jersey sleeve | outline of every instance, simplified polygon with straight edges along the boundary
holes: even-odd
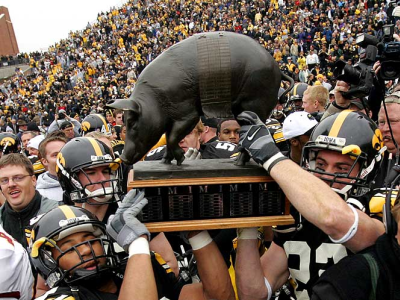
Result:
[[[33,288],[34,280],[28,255],[26,251],[21,244],[20,244],[15,240],[0,226],[0,267],[1,271],[0,280],[0,295],[6,295],[10,293],[18,293],[21,300],[30,300],[33,296]]]
[[[382,220],[383,216],[383,206],[385,203],[387,195],[387,191],[382,189],[377,191],[370,198],[368,205],[369,213],[370,216],[377,219]],[[396,190],[392,192],[391,197],[391,206],[393,207],[397,197],[398,191],[399,190]]]
[[[181,280],[179,282],[174,273],[169,266],[164,260],[158,253],[152,252],[151,254],[151,258],[153,269],[154,274],[157,287],[157,290],[159,298],[166,297],[167,299],[174,300],[174,299],[178,300],[181,291],[184,285]]]

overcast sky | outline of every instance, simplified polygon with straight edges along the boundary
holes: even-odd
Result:
[[[87,23],[96,21],[97,12],[107,11],[113,6],[121,6],[126,0],[33,0],[0,0],[0,6],[4,6],[8,8],[20,52],[27,52],[39,50],[43,50],[64,38],[67,38],[69,31],[81,30],[86,27]]]

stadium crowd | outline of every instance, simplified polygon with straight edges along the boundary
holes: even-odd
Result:
[[[382,1],[274,1],[227,1],[211,2],[189,1],[129,1],[120,8],[115,8],[108,12],[99,13],[97,20],[81,31],[71,32],[68,39],[62,40],[49,48],[49,52],[25,54],[30,60],[31,70],[29,75],[18,72],[11,78],[2,83],[0,91],[1,108],[0,113],[4,126],[13,120],[35,121],[40,126],[49,126],[59,109],[65,108],[67,114],[81,119],[92,111],[104,113],[104,104],[111,99],[120,98],[128,98],[141,71],[164,50],[190,35],[201,32],[224,30],[245,34],[257,40],[268,50],[284,71],[293,76],[296,81],[312,84],[319,84],[318,76],[323,78],[322,82],[327,82],[330,87],[334,86],[333,70],[335,61],[342,59],[350,64],[357,62],[360,49],[355,43],[357,33],[367,33],[381,38],[383,25],[390,22],[396,25],[396,35],[400,25],[393,15],[395,3]]]
[[[96,21],[53,45],[44,53],[19,54],[30,62],[30,71],[23,73],[20,69],[0,84],[0,267],[6,270],[0,277],[0,298],[23,299],[378,299],[400,299],[400,230],[397,225],[400,220],[400,198],[397,194],[400,132],[400,83],[396,80],[379,80],[380,62],[373,64],[374,85],[368,97],[345,97],[351,86],[344,81],[335,79],[333,71],[338,60],[353,67],[365,51],[356,44],[356,37],[363,32],[382,39],[385,25],[392,24],[394,28],[393,41],[400,41],[400,7],[395,2],[374,0],[344,1],[283,1],[151,1],[129,0],[120,7],[99,13]],[[225,158],[235,160],[239,151],[245,151],[277,182],[291,204],[290,211],[295,221],[293,225],[266,227],[151,234],[137,216],[148,203],[145,193],[126,187],[134,167],[121,161],[126,141],[130,140],[124,120],[129,112],[105,107],[112,100],[129,98],[142,71],[167,48],[195,34],[210,31],[231,31],[251,37],[269,52],[284,73],[293,78],[295,84],[284,103],[278,103],[268,120],[261,120],[252,112],[243,112],[235,119],[200,118],[198,124],[179,144],[188,160]],[[167,149],[164,135],[142,160],[162,160]],[[191,250],[179,256],[182,244]],[[281,92],[288,86],[283,82]]]

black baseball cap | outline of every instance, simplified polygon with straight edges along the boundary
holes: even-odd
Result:
[[[218,124],[220,120],[217,118],[206,118],[205,116],[201,116],[201,120],[204,125],[204,126],[208,126],[213,128],[217,128],[218,126]]]
[[[69,121],[64,121],[60,126],[60,130],[63,130],[67,128],[73,127],[73,124]]]
[[[27,130],[25,131],[33,131],[40,132],[38,125],[34,122],[31,122],[27,124]]]

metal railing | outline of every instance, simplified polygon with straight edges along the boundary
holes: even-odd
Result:
[[[8,67],[16,65],[24,64],[28,64],[29,63],[29,59],[25,58],[12,58],[14,59],[0,60],[0,68]]]

